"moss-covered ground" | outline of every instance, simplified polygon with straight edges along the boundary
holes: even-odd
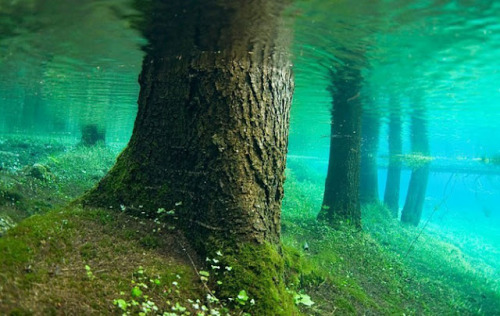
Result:
[[[29,137],[12,136],[10,137],[0,137],[0,218],[16,222],[34,214],[40,214],[52,209],[66,204],[80,195],[86,190],[90,189],[107,171],[113,164],[120,147],[103,146],[87,147],[77,145],[68,141],[58,141],[45,137]],[[3,231],[0,226],[0,237]]]
[[[57,144],[58,151],[43,151],[43,142],[16,138],[15,143],[26,143],[20,147],[4,146],[0,150],[14,162],[20,148],[38,152],[15,165],[4,162],[0,175],[0,217],[9,218],[11,228],[0,239],[0,315],[95,315],[118,314],[170,315],[223,314],[229,310],[232,315],[243,315],[245,310],[257,310],[253,315],[274,315],[275,311],[291,315],[298,312],[286,306],[266,306],[281,299],[259,297],[259,289],[274,279],[265,271],[268,267],[253,259],[263,255],[270,258],[269,264],[279,267],[284,263],[285,284],[279,285],[277,295],[284,295],[283,302],[292,297],[303,315],[500,315],[500,298],[499,283],[488,268],[476,260],[473,264],[461,250],[431,234],[423,234],[409,247],[420,232],[391,220],[382,206],[373,205],[363,208],[363,232],[349,229],[334,230],[314,221],[321,198],[321,186],[307,177],[289,172],[286,187],[283,218],[283,256],[278,256],[275,248],[265,245],[256,249],[243,245],[236,253],[226,253],[215,246],[211,257],[200,259],[189,247],[183,236],[171,225],[157,220],[132,217],[119,210],[83,210],[78,207],[63,207],[70,201],[92,186],[113,163],[117,150],[102,146],[91,148]],[[41,175],[33,170],[35,163],[42,166]],[[3,140],[3,145],[14,140]]]
[[[342,314],[415,315],[500,315],[500,286],[499,273],[479,257],[472,258],[458,247],[439,238],[440,234],[427,230],[405,226],[391,218],[386,208],[381,205],[367,205],[363,207],[363,231],[349,229],[335,230],[316,222],[315,217],[321,205],[321,187],[315,179],[304,175],[297,176],[290,169],[287,178],[283,219],[283,243],[289,247],[299,249],[304,268],[300,287],[308,293],[317,304],[306,310],[307,314],[316,315]],[[305,243],[308,249],[304,250]]]

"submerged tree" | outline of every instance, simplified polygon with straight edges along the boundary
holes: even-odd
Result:
[[[103,144],[105,143],[106,132],[105,128],[101,127],[100,127],[96,124],[86,124],[81,127],[82,138],[81,136],[81,144],[85,146],[94,146],[100,143]]]
[[[429,142],[424,108],[419,104],[417,104],[412,114],[411,121],[411,134],[412,154],[414,158],[413,168],[406,198],[405,204],[402,211],[401,217],[401,221],[416,226],[419,224],[421,217],[426,192],[429,173]]]
[[[118,207],[156,217],[159,209],[175,210],[178,226],[201,254],[212,255],[219,250],[228,258],[236,258],[232,261],[235,281],[224,282],[218,294],[233,296],[245,288],[256,301],[253,312],[263,315],[291,314],[292,307],[283,283],[283,264],[280,254],[280,217],[288,134],[289,112],[293,89],[291,66],[285,48],[289,38],[282,31],[282,10],[286,1],[258,1],[230,0],[189,1],[183,0],[165,1],[139,2],[148,19],[143,26],[143,34],[149,40],[139,80],[140,84],[139,108],[131,140],[112,169],[95,188],[83,197],[83,203],[89,206]]]
[[[379,114],[373,111],[369,112],[364,110],[362,117],[362,129],[361,152],[360,183],[360,203],[373,203],[378,202],[379,198],[378,183],[378,174],[377,157],[379,136],[380,124]]]
[[[336,72],[331,72],[332,82],[332,90],[333,100],[329,165],[325,185],[325,189],[322,207],[318,215],[318,219],[326,222],[333,226],[337,226],[342,223],[348,223],[357,227],[361,227],[361,215],[359,197],[360,157],[361,133],[361,110],[360,93],[362,77],[360,69],[355,67],[343,66],[338,68]]]
[[[401,132],[402,130],[400,105],[392,99],[390,106],[389,113],[388,140],[389,157],[386,183],[384,197],[384,202],[390,211],[391,215],[395,218],[397,218],[399,214],[399,203],[400,189],[401,167],[402,141]]]

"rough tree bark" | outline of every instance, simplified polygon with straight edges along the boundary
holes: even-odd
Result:
[[[356,227],[361,227],[361,214],[359,198],[360,158],[361,132],[361,103],[359,97],[362,79],[360,70],[355,67],[339,67],[337,73],[331,72],[333,101],[329,163],[325,186],[324,197],[322,207],[318,215],[318,220],[324,221],[334,227],[344,224],[351,224]]]
[[[384,202],[388,208],[393,218],[398,218],[399,214],[399,203],[400,189],[401,167],[402,141],[401,133],[402,129],[401,120],[401,112],[399,103],[395,102],[391,102],[390,107],[388,135],[389,158],[385,191],[384,196]]]
[[[421,159],[421,162],[417,163],[413,168],[405,203],[401,216],[401,221],[416,226],[419,224],[421,217],[426,191],[429,174],[429,162],[425,159]],[[422,156],[422,158],[428,157],[429,153],[429,143],[424,109],[419,106],[414,111],[411,120],[411,133],[412,153],[413,155]]]
[[[158,208],[175,209],[178,227],[185,232],[195,248],[203,254],[222,250],[225,256],[235,258],[233,269],[243,277],[230,291],[245,288],[256,300],[256,314],[288,314],[290,306],[285,303],[281,260],[274,256],[280,252],[280,217],[288,136],[289,114],[293,89],[291,66],[285,48],[289,38],[282,30],[281,10],[285,7],[285,1],[247,0],[163,1],[157,0],[149,6],[149,19],[143,26],[143,33],[149,41],[139,80],[140,84],[139,108],[131,140],[108,175],[91,191],[83,197],[84,204],[92,206],[117,207],[121,205],[131,211],[156,217]],[[223,287],[228,287],[230,282],[223,282]]]
[[[362,129],[361,152],[360,183],[360,203],[375,203],[379,201],[378,180],[378,174],[377,157],[379,136],[380,124],[380,119],[378,113],[368,112],[364,112],[362,116]]]

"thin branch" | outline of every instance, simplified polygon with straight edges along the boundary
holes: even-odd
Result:
[[[194,262],[194,261],[187,251],[186,247],[180,242],[181,238],[177,238],[177,240],[176,240],[178,244],[184,252],[188,258],[195,272],[200,279],[201,281],[201,276]],[[205,282],[202,281],[202,283],[205,289],[208,293],[209,294],[216,299],[217,299],[218,304],[222,310],[224,308],[220,301],[210,289]],[[208,305],[210,305],[210,302],[208,302]]]

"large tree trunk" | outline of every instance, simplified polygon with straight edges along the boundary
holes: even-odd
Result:
[[[155,217],[159,208],[174,209],[180,227],[199,251],[213,255],[219,249],[228,257],[236,257],[235,264],[248,268],[243,283],[233,282],[235,286],[230,291],[247,288],[256,299],[257,314],[286,314],[287,305],[283,303],[282,262],[275,259],[273,252],[279,252],[280,218],[288,135],[289,113],[293,89],[291,66],[284,48],[287,38],[282,34],[280,13],[284,6],[282,1],[257,0],[195,1],[154,1],[152,19],[143,32],[150,41],[139,80],[140,84],[139,108],[131,140],[113,168],[97,187],[82,198],[87,205],[120,207]]]
[[[359,197],[360,157],[361,133],[361,104],[359,96],[361,85],[361,74],[359,69],[344,67],[339,69],[336,73],[332,73],[333,84],[332,89],[333,101],[329,163],[322,208],[318,215],[318,219],[324,221],[335,227],[345,223],[357,227],[361,227],[361,215]]]
[[[401,167],[402,141],[401,133],[402,131],[401,118],[401,113],[399,104],[393,103],[390,110],[388,136],[389,158],[385,191],[384,196],[384,202],[387,206],[391,214],[394,218],[398,218],[399,214],[399,203],[400,189]]]
[[[364,112],[362,118],[362,129],[361,152],[360,183],[360,203],[375,203],[379,201],[378,180],[378,173],[377,158],[379,135],[380,125],[380,121],[378,113],[374,113]]]
[[[429,154],[429,143],[425,115],[424,110],[418,106],[414,111],[411,122],[412,124],[411,140],[412,144],[412,152],[416,157],[421,156],[420,162],[415,165],[412,172],[406,199],[404,207],[402,211],[401,221],[416,226],[419,224],[421,217],[426,191],[429,173],[429,161],[426,159]]]

